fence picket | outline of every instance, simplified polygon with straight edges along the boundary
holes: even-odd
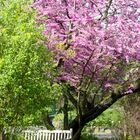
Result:
[[[39,131],[27,130],[23,131],[23,135],[25,139],[26,140],[58,140],[67,139],[65,140],[69,139],[68,140],[72,139],[72,129],[68,130],[52,130],[54,131],[48,130],[37,130]]]

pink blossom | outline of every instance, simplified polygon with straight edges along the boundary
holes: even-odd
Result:
[[[107,88],[118,85],[122,86],[126,81],[126,77],[129,77],[127,81],[127,86],[129,86],[129,81],[139,78],[137,77],[136,72],[140,68],[136,67],[133,76],[130,74],[134,66],[140,62],[140,23],[138,19],[140,18],[140,14],[137,9],[140,9],[140,2],[137,0],[119,0],[113,1],[108,10],[106,9],[109,3],[105,0],[100,0],[96,1],[92,0],[75,0],[77,1],[69,0],[36,0],[34,3],[34,7],[37,9],[38,13],[37,19],[47,26],[45,29],[44,34],[48,40],[47,47],[55,53],[56,62],[57,60],[58,62],[60,57],[63,57],[64,61],[62,76],[62,80],[70,81],[73,85],[77,85],[82,79],[87,79],[87,77],[97,84]],[[71,58],[67,56],[67,52],[74,47]],[[61,44],[65,44],[60,47],[64,48],[61,50],[55,46]],[[108,81],[113,81],[112,83],[108,83]],[[123,71],[119,69],[126,69]],[[105,85],[100,83],[106,83]]]

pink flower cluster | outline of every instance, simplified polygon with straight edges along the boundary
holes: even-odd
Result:
[[[121,85],[129,86],[130,82],[128,81],[133,81],[138,78],[137,74],[139,70],[140,54],[140,0],[35,0],[33,6],[38,10],[37,22],[41,24],[45,25],[44,35],[48,38],[47,47],[52,50],[56,55],[56,59],[59,61],[61,57],[64,61],[64,68],[61,79],[62,78],[69,81],[76,86],[85,81],[88,82],[88,81],[93,82],[97,85],[101,85],[101,87],[108,88],[112,88],[116,86]]]

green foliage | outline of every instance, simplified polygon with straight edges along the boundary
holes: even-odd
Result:
[[[93,124],[96,126],[100,126],[110,128],[118,127],[123,119],[122,114],[121,112],[117,112],[119,111],[114,108],[110,108],[104,112],[97,118],[93,121]]]
[[[51,107],[53,102],[57,100],[60,93],[61,93],[61,89],[59,85],[53,82],[54,77],[57,75],[57,71],[54,69],[53,56],[43,45],[43,41],[44,39],[41,33],[42,27],[36,28],[35,21],[34,19],[36,14],[28,5],[30,3],[25,0],[4,0],[0,2],[0,55],[0,126],[3,127],[13,126],[24,125],[35,123],[40,123],[42,118],[43,114],[51,112]]]
[[[36,16],[34,15],[36,14],[30,11],[29,13],[28,7],[24,5],[27,5],[27,1],[25,0],[16,0],[12,1],[12,0],[7,1],[5,0],[1,0],[0,3],[0,36],[1,40],[0,45],[1,54],[5,52],[3,51],[12,45],[16,45],[24,43],[25,44],[29,44],[29,37],[31,40],[31,38],[35,32],[33,33],[32,31],[34,30],[33,23],[34,25],[34,20],[32,17]],[[38,33],[38,37],[39,35],[41,33]]]
[[[24,137],[19,134],[17,134],[13,133],[15,134],[7,133],[6,136],[6,140],[26,140],[23,138]]]
[[[115,104],[110,108],[108,109],[104,112],[98,117],[94,120],[88,123],[84,129],[83,128],[83,132],[87,132],[87,133],[91,132],[93,133],[96,127],[107,128],[111,129],[115,131],[123,126],[122,125],[121,123],[122,123],[124,119],[123,112],[122,110],[121,112],[121,106],[120,108],[119,104],[115,103],[117,104]]]

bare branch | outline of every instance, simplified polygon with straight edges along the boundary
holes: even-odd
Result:
[[[100,20],[103,16],[102,12],[101,11],[98,7],[98,6],[94,0],[91,0],[91,3],[96,6],[97,9],[101,16],[98,20]]]
[[[107,6],[106,4],[106,8],[104,12],[103,20],[106,19],[107,19],[109,12],[109,10],[113,2],[113,0],[109,0],[109,2]]]
[[[92,57],[94,53],[95,49],[91,52],[91,53],[84,66],[83,69],[80,82],[79,87],[80,87],[83,81],[83,78],[85,70],[88,64]]]

